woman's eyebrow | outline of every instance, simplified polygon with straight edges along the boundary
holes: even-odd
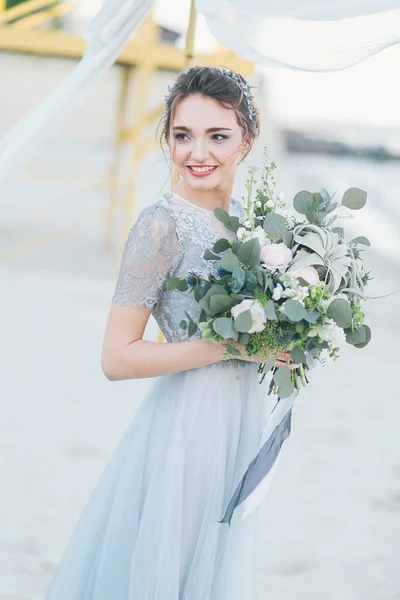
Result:
[[[205,133],[214,133],[220,131],[232,131],[232,129],[224,127],[212,127],[205,130]],[[185,126],[175,126],[174,125],[173,130],[180,130],[184,131],[188,133],[192,133],[191,129]]]

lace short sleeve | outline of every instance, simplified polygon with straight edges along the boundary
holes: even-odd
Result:
[[[123,252],[119,274],[112,302],[137,306],[144,306],[149,310],[157,303],[164,288],[166,279],[173,271],[178,264],[180,257],[180,251],[176,229],[175,221],[170,213],[161,206],[151,205],[142,210],[135,223],[130,230]]]

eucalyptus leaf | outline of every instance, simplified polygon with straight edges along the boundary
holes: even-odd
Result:
[[[248,332],[251,328],[253,324],[251,316],[250,310],[246,310],[239,314],[235,319],[234,324],[238,332]]]
[[[269,358],[264,364],[264,371],[268,372],[269,371],[273,368],[276,361],[276,356]]]
[[[241,294],[236,293],[232,293],[231,292],[230,297],[234,299],[236,304],[243,301],[246,298]]]
[[[249,341],[251,336],[252,335],[246,332],[243,332],[239,334],[238,341],[241,344],[246,346]]]
[[[231,252],[227,252],[229,253],[224,254],[221,259],[221,267],[225,270],[230,272],[234,272],[235,267],[239,267],[239,260],[237,256]]]
[[[207,292],[205,296],[208,299],[212,296],[216,294],[219,294],[228,295],[228,293],[224,287],[220,285],[216,284],[215,284],[211,286],[211,287]]]
[[[367,335],[366,328],[362,325],[360,328],[354,331],[349,330],[349,331],[344,333],[346,333],[346,342],[352,345],[355,345],[364,343],[367,339]]]
[[[259,240],[255,238],[253,238],[241,244],[241,246],[238,251],[237,256],[240,262],[246,265],[253,267],[260,264],[260,252],[261,250]]]
[[[294,386],[292,381],[291,380],[286,383],[278,387],[278,396],[281,398],[287,398],[291,396],[293,394],[294,390]]]
[[[365,347],[371,340],[371,330],[368,325],[365,325],[364,323],[363,327],[365,328],[366,332],[366,339],[364,342],[355,344],[355,347],[360,349]]]
[[[230,216],[228,212],[223,209],[219,207],[216,207],[213,212],[216,218],[226,226],[229,222],[231,217]]]
[[[264,221],[263,227],[266,233],[271,235],[278,234],[282,234],[286,229],[286,222],[285,218],[281,215],[277,213],[268,213]]]
[[[294,362],[299,364],[304,363],[302,364],[306,363],[306,356],[304,352],[301,348],[297,347],[295,347],[290,351],[291,358]]]
[[[329,305],[327,310],[327,314],[329,318],[333,319],[338,326],[344,329],[350,327],[352,323],[352,312],[351,305],[345,300],[340,298],[338,299],[334,299]]]
[[[242,288],[245,281],[245,270],[239,266],[236,266],[233,270],[232,275],[233,281],[234,279],[232,286],[232,291],[236,293],[240,291]]]
[[[310,312],[306,312],[306,314],[305,319],[306,319],[308,323],[315,324],[320,316],[320,314],[318,311],[314,310]]]
[[[212,252],[207,248],[204,253],[203,258],[206,260],[221,260],[221,257],[217,255]]]
[[[187,328],[187,322],[184,320],[182,320],[179,324],[179,326],[182,328],[180,329],[186,330]]]
[[[289,299],[284,304],[285,309],[285,313],[290,320],[294,322],[297,322],[307,318],[307,313],[303,305],[299,302],[295,300]]]
[[[342,205],[353,210],[359,210],[365,206],[367,197],[367,193],[359,188],[353,187],[345,191],[342,201]]]
[[[238,342],[239,334],[233,323],[232,318],[223,317],[215,319],[213,326],[215,331],[221,336],[225,339],[229,339],[231,338]]]
[[[285,365],[286,366],[279,367],[274,375],[274,380],[276,384],[280,386],[285,384],[286,383],[291,381],[291,373],[289,368]]]
[[[235,302],[229,295],[215,294],[210,297],[209,301],[210,311],[217,313],[225,312],[234,306]]]
[[[274,321],[278,320],[276,313],[275,306],[275,304],[273,300],[269,299],[265,307],[265,314],[268,320],[274,320]]]
[[[312,206],[313,202],[313,195],[309,192],[304,190],[297,193],[293,201],[293,204],[296,211],[301,214],[306,215],[308,209]]]
[[[236,256],[242,244],[242,242],[236,241],[235,240],[232,244],[231,249]]]
[[[230,222],[227,224],[227,228],[235,233],[236,233],[239,228],[241,225],[239,218],[235,216],[231,216],[230,218]]]
[[[219,253],[223,252],[229,248],[230,248],[230,244],[228,240],[225,238],[220,238],[220,239],[216,241],[213,247],[213,251]]]

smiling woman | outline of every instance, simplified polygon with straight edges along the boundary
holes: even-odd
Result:
[[[258,447],[266,415],[267,381],[260,386],[256,374],[260,357],[225,360],[225,345],[202,338],[200,331],[190,339],[180,325],[188,311],[196,321],[201,311],[193,296],[165,290],[169,277],[182,277],[190,270],[205,274],[218,269],[219,261],[205,261],[203,252],[221,236],[234,241],[235,233],[217,220],[212,211],[218,206],[227,208],[234,218],[244,217],[244,206],[230,196],[238,162],[248,153],[258,129],[258,119],[244,80],[238,75],[234,79],[217,68],[196,68],[180,75],[167,102],[164,132],[173,160],[182,178],[177,187],[140,212],[126,242],[109,314],[102,351],[102,369],[110,381],[148,377],[157,377],[102,475],[77,526],[48,593],[46,600],[241,600],[254,598],[257,511],[243,520],[238,509],[229,525],[221,522],[227,504]],[[143,341],[143,334],[152,312],[168,343]],[[290,357],[284,351],[275,364],[280,368]]]

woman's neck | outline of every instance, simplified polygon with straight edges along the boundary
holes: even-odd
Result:
[[[232,185],[228,190],[226,189],[222,191],[217,189],[204,191],[204,192],[195,190],[184,184],[184,182],[178,182],[172,191],[192,203],[202,208],[212,211],[216,208],[222,208],[229,213],[229,209],[232,190]]]

